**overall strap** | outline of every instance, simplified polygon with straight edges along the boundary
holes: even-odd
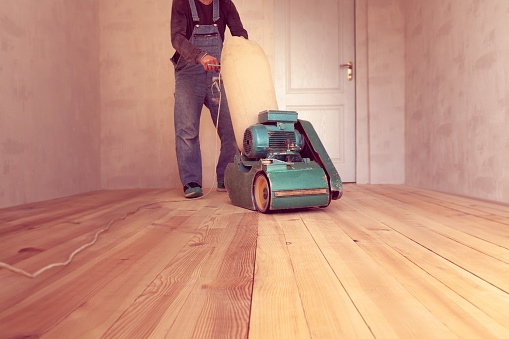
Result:
[[[199,18],[196,7],[195,2],[194,0],[189,0],[190,7],[192,12],[193,20],[193,22],[199,22]]]
[[[220,17],[219,4],[219,0],[213,0],[213,19],[214,23],[218,21]]]

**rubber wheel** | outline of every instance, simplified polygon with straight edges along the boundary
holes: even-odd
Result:
[[[259,212],[266,213],[269,211],[270,203],[271,196],[269,183],[268,179],[265,174],[259,173],[256,177],[254,181],[253,188],[253,200],[256,208]]]

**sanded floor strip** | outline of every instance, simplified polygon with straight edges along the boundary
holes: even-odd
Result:
[[[183,200],[180,190],[149,189],[90,192],[74,196],[0,210],[0,260],[33,272],[50,263],[64,259],[112,219],[128,214],[127,218],[116,223],[91,247],[78,254],[68,266],[54,268],[31,280],[0,268],[0,338],[377,338],[509,338],[509,206],[401,185],[361,185],[347,184],[343,197],[326,208],[312,208],[264,215],[233,206],[225,193],[213,192],[203,200]],[[161,200],[181,200],[177,202],[157,202]],[[147,204],[133,215],[134,209]]]

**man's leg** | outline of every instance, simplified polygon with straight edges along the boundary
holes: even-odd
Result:
[[[202,168],[201,153],[199,139],[199,131],[201,110],[203,105],[203,91],[198,88],[199,80],[199,76],[190,70],[186,69],[176,73],[174,118],[175,132],[176,152],[180,178],[183,185],[194,182],[202,186]],[[204,78],[202,78],[202,87],[205,87]]]
[[[217,167],[216,166],[217,182],[224,182],[224,174],[227,164],[234,161],[234,156],[239,153],[233,128],[228,104],[223,85],[221,83],[221,105],[219,108],[219,93],[214,86],[212,90],[208,90],[205,102],[205,104],[210,110],[211,117],[215,125],[218,120],[217,132],[221,141],[221,147]],[[218,119],[218,112],[219,114],[219,122]]]

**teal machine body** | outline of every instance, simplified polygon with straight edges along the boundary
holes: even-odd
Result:
[[[265,213],[269,211],[310,207],[327,207],[332,200],[340,199],[343,191],[341,179],[311,123],[299,119],[296,111],[264,111],[258,114],[258,123],[246,128],[243,139],[243,153],[235,157],[234,162],[228,165],[225,172],[225,186],[233,204],[247,209],[259,211]]]

